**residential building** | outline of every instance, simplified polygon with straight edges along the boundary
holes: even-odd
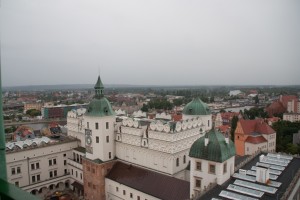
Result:
[[[253,120],[246,120],[240,119],[237,124],[237,126],[234,135],[235,138],[236,154],[241,156],[248,155],[252,155],[260,151],[275,152],[276,148],[276,132],[265,122],[261,119]]]
[[[300,113],[284,113],[283,116],[283,120],[287,121],[294,122],[300,121]]]

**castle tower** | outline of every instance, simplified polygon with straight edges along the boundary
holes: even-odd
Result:
[[[98,75],[98,80],[94,87],[95,91],[95,95],[93,99],[90,103],[85,114],[84,119],[86,124],[85,137],[86,154],[86,158],[93,160],[98,159],[104,162],[114,159],[115,155],[114,128],[115,118],[115,114],[111,107],[110,103],[104,96],[104,87],[100,78]]]

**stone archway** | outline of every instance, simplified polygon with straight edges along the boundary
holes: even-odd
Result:
[[[36,189],[35,189],[30,192],[30,193],[34,195],[38,194],[38,190]]]

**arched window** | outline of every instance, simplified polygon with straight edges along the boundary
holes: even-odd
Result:
[[[178,168],[179,164],[179,158],[177,158],[176,161],[176,165]]]
[[[183,158],[183,162],[185,165],[186,161],[186,155],[184,155]]]

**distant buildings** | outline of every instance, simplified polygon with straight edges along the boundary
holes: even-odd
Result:
[[[238,121],[236,129],[234,134],[235,140],[236,154],[240,156],[248,155],[252,155],[258,152],[262,151],[275,152],[276,148],[276,132],[265,122],[261,119],[255,120],[244,120],[242,119]]]
[[[24,112],[26,115],[27,110],[35,109],[36,110],[41,111],[41,109],[43,105],[42,103],[25,103],[24,106]]]
[[[44,106],[41,108],[41,112],[42,116],[44,119],[59,118],[65,118],[67,117],[67,113],[73,109],[82,108],[86,108],[87,106],[87,104],[73,104],[71,105],[60,105],[54,106],[52,105],[48,106]]]
[[[280,114],[291,111],[294,111],[298,109],[298,108],[299,107],[295,106],[297,101],[298,103],[298,99],[296,96],[292,95],[280,95],[280,96],[278,100],[274,102],[266,108],[266,111],[270,117],[274,116],[274,114]]]

